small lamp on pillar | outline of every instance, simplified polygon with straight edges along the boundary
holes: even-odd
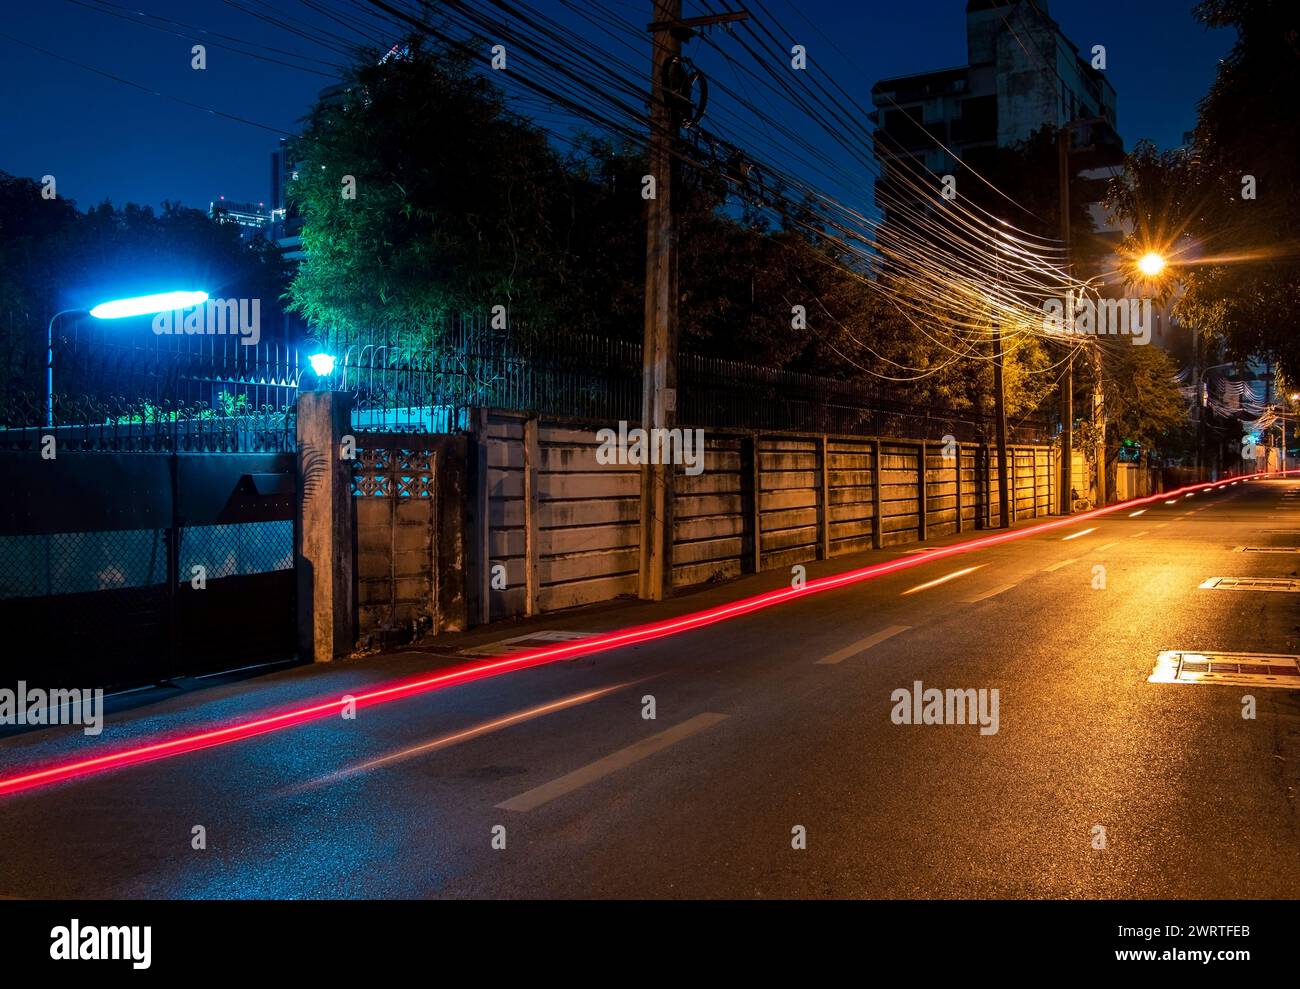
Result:
[[[308,367],[304,371],[299,382],[299,390],[304,391],[334,391],[333,375],[338,361],[334,355],[322,350],[313,350],[308,357]]]
[[[324,352],[313,353],[309,358],[309,362],[312,369],[318,377],[326,378],[332,375],[336,364],[336,360],[335,356]]]

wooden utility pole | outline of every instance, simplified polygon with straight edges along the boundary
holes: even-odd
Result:
[[[999,464],[998,462],[1000,528],[1008,528],[1010,523],[1005,402],[1004,395],[1002,342],[999,322],[995,316],[992,327],[994,370],[996,433]]]
[[[651,438],[665,434],[650,431],[672,429],[676,419],[677,321],[677,237],[673,217],[673,178],[676,170],[674,148],[678,130],[677,102],[666,86],[671,64],[681,53],[681,0],[654,0],[651,102],[650,107],[649,166],[654,185],[647,203],[647,249],[643,359],[643,401],[642,426]],[[640,598],[662,600],[671,591],[674,465],[646,463],[641,466]]]
[[[992,347],[994,363],[995,425],[998,454],[999,502],[999,528],[1008,528],[1011,520],[1009,505],[1007,449],[1003,352],[1000,325],[995,303],[991,316]],[[1002,280],[1002,236],[1000,230],[995,229],[995,247],[997,263],[996,280],[1000,288]]]
[[[682,0],[653,0],[653,21],[646,27],[653,39],[648,158],[654,191],[647,194],[647,248],[643,361],[643,398],[642,425],[654,447],[657,431],[675,427],[677,403],[677,360],[678,254],[673,182],[678,169],[676,147],[683,109],[689,107],[689,94],[679,91],[684,79],[681,62],[682,44],[697,28],[747,19],[745,11],[682,19]],[[674,464],[657,463],[641,466],[639,597],[659,601],[671,593],[672,576]]]
[[[1062,426],[1060,460],[1059,510],[1061,514],[1070,515],[1073,510],[1072,488],[1073,416],[1073,349],[1072,344],[1061,379],[1060,412]],[[1057,133],[1060,201],[1060,231],[1066,254],[1065,261],[1066,272],[1070,271],[1069,249],[1071,236],[1069,213],[1070,207],[1069,174],[1070,126],[1067,122]]]
[[[1095,483],[1098,507],[1107,503],[1105,443],[1105,423],[1102,358],[1100,345],[1092,340],[1089,358],[1093,372],[1092,421],[1095,440]],[[1071,130],[1074,126],[1103,123],[1102,117],[1070,120],[1058,130],[1058,167],[1060,191],[1061,229],[1067,255],[1067,271],[1073,271],[1068,262],[1070,239],[1069,211],[1070,205],[1069,181],[1071,176],[1070,155],[1072,148]],[[1072,453],[1073,387],[1072,357],[1067,362],[1067,371],[1063,381],[1061,403],[1063,422],[1062,444],[1063,500],[1069,497],[1069,476],[1064,472],[1071,468]]]
[[[1094,432],[1097,502],[1097,508],[1107,504],[1107,476],[1106,453],[1106,423],[1104,405],[1103,376],[1103,364],[1100,344],[1094,344],[1090,355],[1094,371],[1092,412]]]

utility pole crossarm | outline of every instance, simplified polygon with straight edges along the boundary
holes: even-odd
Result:
[[[647,31],[654,33],[670,30],[692,32],[697,28],[745,20],[749,18],[748,11],[740,11],[681,19],[661,20],[652,22],[647,25]]]

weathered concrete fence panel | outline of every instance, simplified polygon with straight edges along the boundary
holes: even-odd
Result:
[[[705,433],[702,471],[675,466],[672,585],[682,587],[883,547],[903,545],[992,524],[997,519],[997,452],[986,447],[916,440],[712,430]],[[597,425],[488,410],[476,414],[470,473],[471,617],[478,622],[534,614],[636,594],[640,531],[639,467],[603,453]],[[1048,514],[1053,503],[1053,457],[1048,447],[1020,447],[1008,451],[1009,488],[1016,520]]]
[[[678,465],[675,483],[673,582],[676,587],[738,577],[747,570],[746,561],[753,561],[753,540],[747,504],[752,504],[751,476],[747,479],[745,469],[747,459],[752,461],[751,441],[737,436],[715,435],[706,437],[703,473],[688,476],[683,465]]]
[[[830,438],[827,442],[827,460],[829,557],[870,550],[874,545],[876,467],[876,446],[872,441]]]

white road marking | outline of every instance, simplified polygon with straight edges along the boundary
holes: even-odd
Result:
[[[1078,558],[1073,558],[1061,561],[1044,568],[1044,572],[1053,572],[1077,561]]]
[[[861,653],[886,640],[903,632],[909,631],[912,626],[892,625],[844,648],[815,661],[815,665],[823,665],[836,664]]]
[[[1144,530],[1140,532],[1132,535],[1131,538],[1139,538],[1148,534],[1151,530]]]
[[[1014,583],[992,589],[975,595],[964,600],[964,603],[972,604],[982,601],[1000,594],[1017,586],[1018,585]]]
[[[514,725],[526,722],[545,715],[583,704],[643,681],[639,680],[590,691],[524,710],[419,744],[352,765],[291,788],[286,792],[293,793],[336,782],[350,776],[382,766],[456,745]]]
[[[641,740],[625,748],[567,774],[496,805],[498,809],[517,812],[527,812],[638,762],[674,744],[726,720],[727,714],[705,713],[696,716],[665,731]]]
[[[1096,527],[1093,527],[1077,532],[1071,534],[1063,537],[1063,541],[1067,541],[1084,536],[1092,532],[1096,531]]]
[[[900,596],[904,596],[935,587],[963,576],[983,567],[984,563],[974,566],[962,569],[913,587],[900,593]]]
[[[1155,528],[1162,528],[1167,526],[1171,523],[1165,522],[1161,522],[1156,525]]]
[[[1099,553],[1104,551],[1118,544],[1116,541],[1113,541],[1095,549],[1094,551]]]

